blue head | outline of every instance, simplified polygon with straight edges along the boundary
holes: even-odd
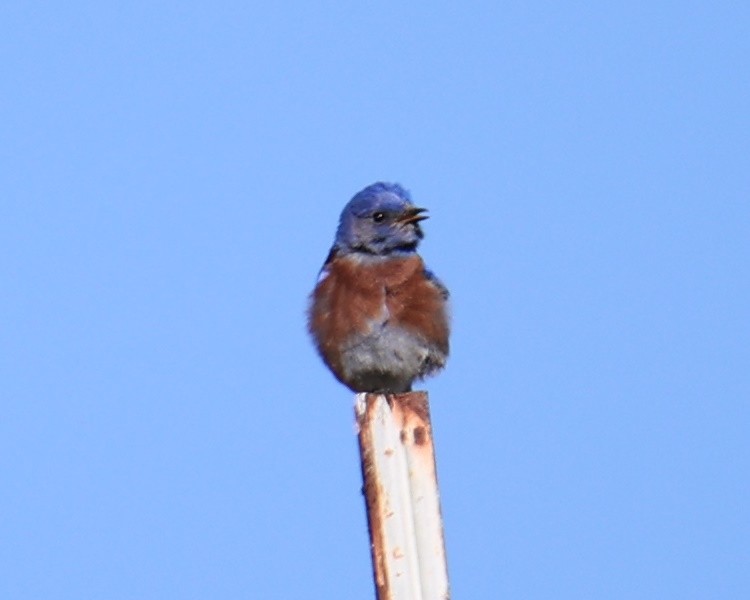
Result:
[[[342,211],[334,245],[337,249],[347,252],[360,252],[373,255],[387,255],[398,252],[414,252],[423,235],[419,222],[427,218],[424,214],[425,209],[414,206],[407,191],[397,184],[378,182],[367,187],[355,195]]]

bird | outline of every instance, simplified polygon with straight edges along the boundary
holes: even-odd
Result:
[[[308,329],[319,354],[336,379],[356,393],[403,393],[411,391],[414,382],[436,373],[444,367],[448,358],[450,327],[447,288],[425,265],[416,249],[424,236],[420,223],[428,218],[426,209],[415,206],[408,191],[396,183],[378,182],[363,188],[342,209],[333,244],[321,270],[308,304]]]

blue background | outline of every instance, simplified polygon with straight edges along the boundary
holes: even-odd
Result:
[[[351,395],[326,372],[306,338],[305,303],[331,242],[341,207],[356,191],[376,180],[399,181],[430,211],[422,256],[453,291],[453,356],[446,371],[423,386],[430,391],[452,587],[455,598],[750,598],[750,235],[750,8],[742,2],[419,2],[412,3],[82,2],[35,4],[10,0],[0,8],[0,190],[0,597],[12,599],[373,598]]]

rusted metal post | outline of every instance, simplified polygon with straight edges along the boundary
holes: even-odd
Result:
[[[378,600],[447,600],[449,596],[448,576],[427,392],[411,392],[402,394],[358,394],[355,403],[368,521],[372,551],[373,571]]]

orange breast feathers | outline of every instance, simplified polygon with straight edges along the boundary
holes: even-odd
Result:
[[[417,254],[407,257],[372,261],[350,256],[335,258],[328,264],[321,280],[313,292],[310,314],[310,329],[316,339],[320,351],[331,363],[337,363],[335,356],[353,334],[366,335],[376,327],[385,325],[405,328],[424,338],[427,343],[432,344],[447,354],[449,329],[444,291],[426,276],[424,263]]]

